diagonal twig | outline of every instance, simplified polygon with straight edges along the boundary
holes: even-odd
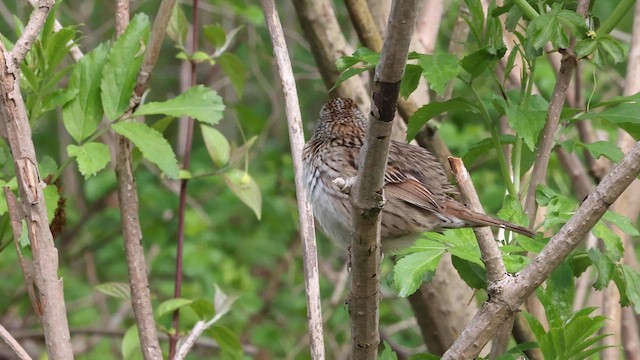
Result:
[[[492,336],[499,325],[516,312],[521,304],[561,263],[582,240],[610,206],[640,173],[640,142],[637,143],[602,181],[591,195],[585,199],[575,214],[549,242],[545,248],[517,276],[503,280],[501,290],[485,304],[454,344],[445,354],[442,358],[447,360],[472,358],[476,356],[482,347]]]

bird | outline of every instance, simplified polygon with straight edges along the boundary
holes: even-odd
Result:
[[[452,197],[456,189],[449,181],[441,164],[427,149],[402,142],[391,140],[385,173],[383,191],[386,202],[382,208],[381,225],[382,251],[396,251],[411,246],[423,232],[441,232],[447,229],[490,226],[506,229],[530,237],[536,236],[533,230],[471,210]],[[303,180],[317,223],[330,240],[348,247],[352,237],[352,206],[344,184],[355,179],[358,171],[359,154],[364,142],[367,120],[353,99],[339,97],[328,101],[321,109],[312,137],[303,147]]]

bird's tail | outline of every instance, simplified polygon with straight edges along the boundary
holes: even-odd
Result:
[[[503,228],[531,238],[535,238],[535,232],[522,226],[514,224],[504,220],[496,218],[480,213],[473,211],[454,201],[450,201],[446,206],[448,215],[453,215],[464,222],[467,227],[481,227],[486,226]]]

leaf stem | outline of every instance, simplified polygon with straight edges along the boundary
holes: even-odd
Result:
[[[487,124],[490,130],[498,158],[499,164],[505,185],[508,191],[512,196],[517,197],[517,193],[514,187],[514,185],[510,178],[506,158],[502,146],[499,133],[494,125],[490,115],[487,109],[481,99],[472,81],[469,84],[479,106],[483,118]]]
[[[631,7],[635,4],[635,0],[621,0],[616,7],[612,12],[606,19],[602,25],[596,31],[596,36],[608,34],[617,26],[624,16],[630,11]]]
[[[514,2],[523,12],[525,16],[528,20],[532,20],[540,15],[538,13],[526,0],[514,0]]]

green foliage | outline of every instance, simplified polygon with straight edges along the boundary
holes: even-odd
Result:
[[[148,39],[149,33],[149,22],[148,17],[144,14],[137,14],[131,20],[124,33],[119,37],[111,48],[108,55],[106,63],[103,69],[103,75],[100,83],[102,104],[106,117],[110,120],[115,120],[121,116],[128,109],[131,97],[135,86],[138,73],[144,57],[145,45]]]
[[[587,32],[584,19],[574,11],[563,9],[561,3],[553,3],[549,13],[542,14],[531,21],[527,29],[527,37],[535,49],[541,49],[546,43],[551,42],[555,49],[562,48],[560,49],[569,48],[569,36],[566,30],[569,30],[571,35],[575,36],[576,38],[581,39],[585,37]]]
[[[222,167],[228,164],[230,158],[231,148],[229,143],[225,136],[218,130],[210,126],[202,124],[200,128],[202,132],[204,143],[209,154],[214,164],[218,167]]]
[[[225,107],[221,99],[214,90],[200,85],[191,88],[176,97],[172,99],[161,102],[153,102],[142,105],[135,111],[134,116],[153,115],[160,114],[177,117],[184,116],[188,116],[211,125],[216,125],[223,116]]]
[[[106,167],[110,160],[110,153],[107,145],[101,143],[91,142],[78,146],[71,144],[67,146],[67,151],[70,157],[75,157],[77,161],[80,173],[84,175],[85,179],[96,174],[99,171]]]
[[[101,44],[83,57],[73,68],[65,94],[75,94],[70,101],[63,106],[62,114],[65,127],[71,136],[77,143],[81,143],[96,131],[103,114],[100,92],[100,86],[102,79],[103,70],[107,60],[107,56],[109,49],[106,45]]]
[[[575,360],[586,359],[607,347],[605,346],[592,346],[609,334],[597,335],[597,333],[604,325],[606,318],[602,316],[596,316],[590,317],[589,315],[596,308],[586,308],[576,312],[559,324],[551,325],[548,331],[545,330],[537,319],[528,313],[524,314],[536,338],[539,347],[545,359],[568,359]]]
[[[424,105],[415,112],[408,121],[407,140],[412,140],[426,123],[431,119],[441,114],[451,111],[461,111],[477,112],[478,110],[476,106],[467,100],[460,98],[454,98],[443,102],[434,102]]]
[[[259,187],[255,181],[247,172],[237,169],[230,169],[224,173],[224,179],[228,186],[254,213],[259,221],[261,217],[262,201],[262,196]]]

